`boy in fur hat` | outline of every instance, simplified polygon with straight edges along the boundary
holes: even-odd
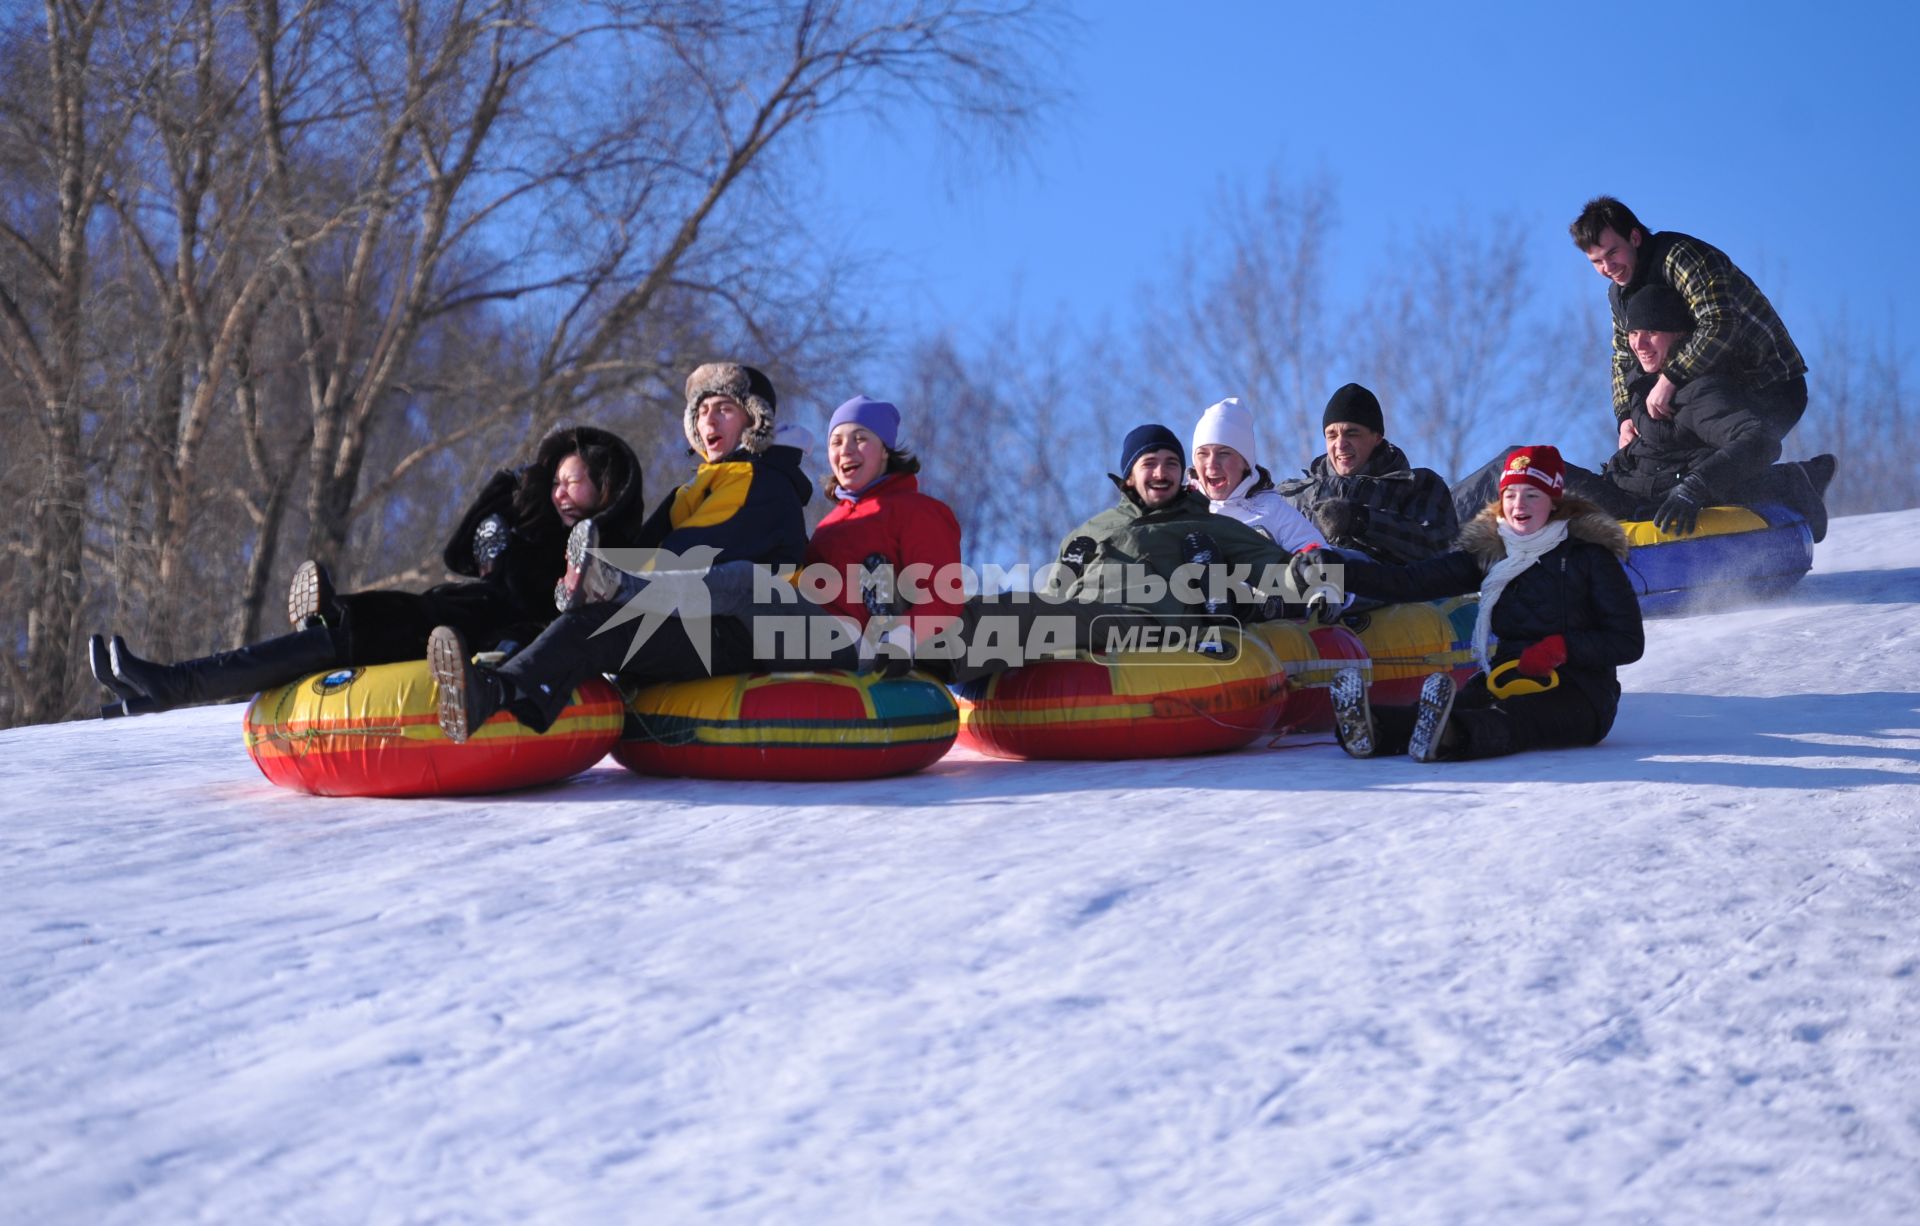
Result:
[[[1344,577],[1349,592],[1393,602],[1426,600],[1475,592],[1481,597],[1472,647],[1480,670],[1457,695],[1450,674],[1438,673],[1426,678],[1418,707],[1368,710],[1365,682],[1357,670],[1343,670],[1332,685],[1338,740],[1355,758],[1406,751],[1418,761],[1489,757],[1530,749],[1596,744],[1610,729],[1618,709],[1617,668],[1641,658],[1644,642],[1639,603],[1622,565],[1629,551],[1626,536],[1614,518],[1590,502],[1565,496],[1564,464],[1554,446],[1516,448],[1502,472],[1499,499],[1483,508],[1462,531],[1455,551],[1403,566],[1348,561]]]
[[[597,633],[624,608],[616,599],[619,572],[587,564],[603,543],[591,518],[578,523],[567,541],[567,572],[554,596],[564,613],[523,650],[497,668],[471,663],[464,640],[450,627],[434,631],[428,655],[439,690],[439,720],[449,739],[460,742],[502,708],[536,731],[546,731],[565,707],[575,686],[591,675],[616,672],[639,682],[682,680],[753,669],[752,631],[742,619],[718,615],[689,626],[677,615],[667,617],[636,647],[627,634]],[[776,393],[764,373],[739,363],[704,363],[687,380],[683,429],[700,463],[689,481],[672,491],[641,527],[637,546],[683,555],[699,546],[714,551],[702,561],[712,569],[731,562],[801,565],[807,544],[803,509],[812,492],[801,467],[802,449],[774,441]],[[706,654],[696,649],[692,635],[705,636]]]

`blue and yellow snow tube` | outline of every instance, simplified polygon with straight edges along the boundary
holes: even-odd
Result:
[[[1180,756],[1238,748],[1275,729],[1288,696],[1287,672],[1259,637],[1222,627],[1216,637],[1222,653],[1139,650],[1037,662],[1008,670],[962,690],[962,742],[983,754],[1012,759],[1123,759]]]
[[[810,672],[729,675],[629,689],[627,700],[627,730],[613,751],[617,761],[640,774],[723,779],[822,781],[880,778],[920,770],[941,758],[953,744],[959,727],[956,705],[946,688],[920,673],[899,677],[826,670]]]
[[[1626,569],[1644,614],[1657,616],[1739,599],[1776,595],[1792,587],[1811,568],[1813,557],[1812,531],[1804,518],[1782,506],[1764,503],[1753,507],[1710,507],[1702,512],[1694,533],[1682,537],[1662,532],[1649,521],[1622,522],[1631,547]]]
[[[330,671],[261,693],[248,708],[243,723],[247,751],[269,781],[284,787],[326,796],[414,797],[498,792],[552,782],[589,768],[616,745],[623,723],[622,705],[612,685],[597,677],[582,684],[550,731],[537,734],[501,711],[462,745],[447,740],[438,723],[437,691],[425,660]]]

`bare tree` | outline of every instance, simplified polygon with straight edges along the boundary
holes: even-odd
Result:
[[[77,707],[77,628],[95,573],[123,610],[142,609],[165,647],[218,639],[208,607],[241,595],[237,629],[252,635],[285,537],[304,530],[308,554],[339,565],[358,547],[372,568],[429,578],[420,544],[449,512],[442,491],[562,418],[611,410],[645,441],[678,439],[678,380],[690,362],[744,346],[798,388],[865,350],[866,326],[843,294],[846,265],[810,243],[787,155],[796,134],[834,114],[908,105],[935,114],[955,130],[1014,138],[1048,97],[1035,58],[1049,54],[1063,22],[1051,0],[779,0],[712,5],[675,0],[344,0],[316,6],[273,0],[47,0],[45,31],[15,29],[0,63],[0,157],[19,166],[0,239],[0,394],[35,411],[23,447],[37,492],[3,563],[32,601],[24,650],[1,653],[13,702],[0,719],[53,718]]]
[[[29,592],[23,661],[8,660],[10,690],[17,705],[8,717],[29,720],[51,719],[67,711],[73,691],[72,643],[82,598],[83,532],[88,490],[87,417],[101,408],[98,385],[89,380],[86,316],[91,291],[89,234],[111,166],[130,122],[124,110],[99,97],[96,53],[109,12],[106,0],[47,0],[44,63],[4,105],[13,154],[31,148],[38,156],[34,177],[49,191],[45,213],[0,228],[0,239],[11,247],[7,284],[0,287],[0,354],[36,425],[33,453],[39,462],[28,519],[33,529],[22,544],[24,591]]]
[[[1199,240],[1191,240],[1171,271],[1143,287],[1130,385],[1135,402],[1177,429],[1222,396],[1239,395],[1254,413],[1270,456],[1288,455],[1300,440],[1318,437],[1318,414],[1340,344],[1330,322],[1326,281],[1328,238],[1337,214],[1333,183],[1323,174],[1290,184],[1276,168],[1254,194],[1229,182],[1218,191],[1211,226]]]
[[[1840,462],[1827,498],[1831,514],[1853,514],[1920,506],[1920,467],[1910,446],[1895,444],[1914,437],[1920,422],[1920,402],[1911,385],[1911,364],[1889,335],[1871,336],[1850,325],[1844,314],[1819,339],[1809,380],[1811,404],[1785,445],[1790,459],[1803,453],[1832,452]]]
[[[1102,408],[1109,400],[1093,345],[1070,337],[1064,322],[1031,331],[1012,316],[996,326],[982,356],[965,357],[951,337],[924,338],[909,353],[898,394],[909,418],[905,438],[923,459],[922,486],[957,509],[963,524],[965,557],[978,571],[988,563],[1040,565],[1052,559],[1063,532],[1112,500],[1113,488],[1100,479],[1100,461],[1119,441],[1103,439],[1108,417]]]

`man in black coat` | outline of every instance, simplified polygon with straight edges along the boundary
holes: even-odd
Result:
[[[1696,330],[1683,296],[1662,283],[1640,288],[1626,303],[1624,322],[1640,374],[1632,383],[1626,442],[1598,473],[1573,465],[1566,465],[1566,490],[1622,520],[1651,519],[1660,530],[1684,536],[1694,531],[1701,510],[1711,505],[1781,502],[1807,520],[1817,542],[1826,534],[1823,494],[1836,466],[1830,454],[1800,463],[1776,464],[1781,445],[1745,386],[1729,376],[1708,375],[1688,380],[1673,397],[1669,413],[1655,416],[1646,402],[1664,370]],[[1454,486],[1455,509],[1464,523],[1494,498],[1507,453]]]
[[[1380,402],[1369,389],[1351,382],[1334,392],[1322,414],[1326,453],[1313,459],[1304,476],[1279,483],[1276,491],[1316,524],[1328,546],[1360,552],[1377,561],[1400,564],[1436,555],[1449,549],[1459,525],[1445,480],[1429,469],[1413,469],[1403,451],[1387,440]]]

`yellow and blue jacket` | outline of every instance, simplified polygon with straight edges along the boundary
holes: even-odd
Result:
[[[719,550],[713,564],[735,561],[802,565],[808,541],[803,509],[813,493],[800,465],[801,451],[792,447],[774,446],[759,455],[741,448],[698,467],[691,480],[675,489],[654,511],[640,532],[640,546],[680,552],[702,544]]]

